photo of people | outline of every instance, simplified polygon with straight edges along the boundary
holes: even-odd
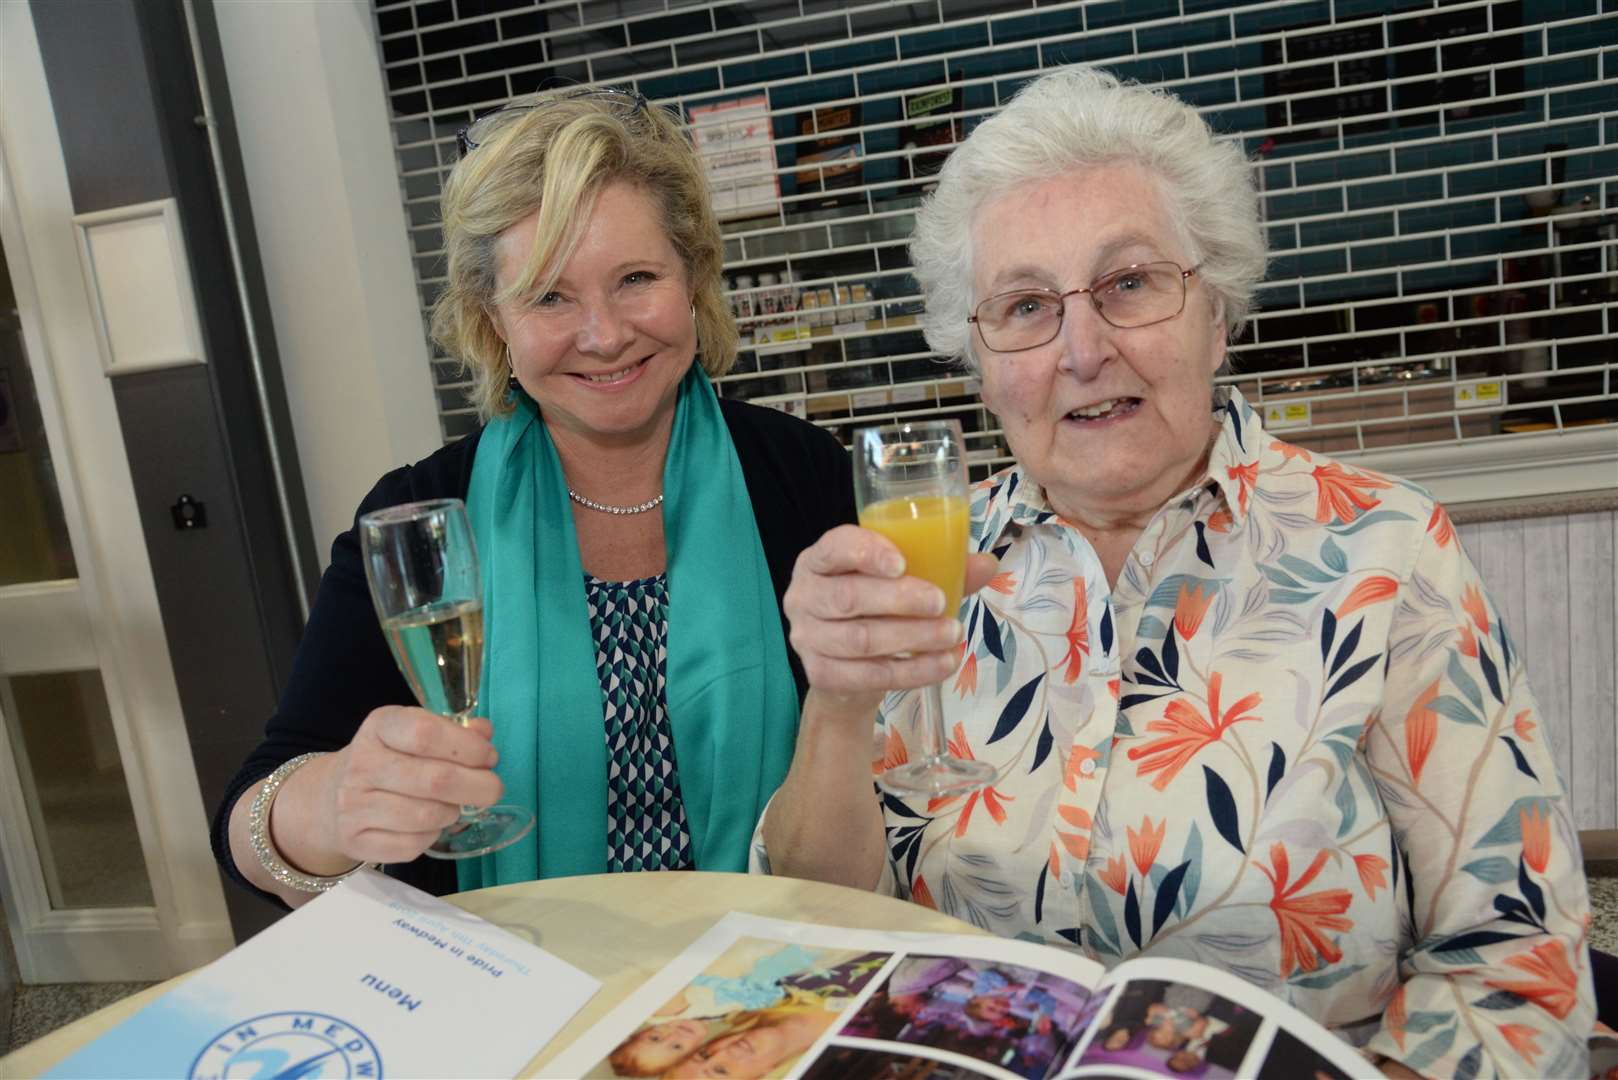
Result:
[[[858,993],[890,959],[887,953],[825,948],[742,937],[619,1044],[589,1075],[603,1077],[771,1077],[785,1075],[803,1052],[829,1030]]]
[[[802,1080],[979,1080],[984,1075],[964,1066],[917,1056],[864,1048],[833,1045],[826,1048],[802,1075]]]
[[[839,1035],[925,1045],[989,1062],[1033,1080],[1042,1077],[1067,1053],[1095,1009],[1092,993],[1075,983],[1034,969],[985,960],[935,956],[907,956],[896,964],[887,978],[840,1030]]]
[[[1156,980],[1135,980],[1125,984],[1077,1064],[1128,1065],[1164,1076],[1185,1076],[1208,1080],[1232,1080],[1262,1021],[1257,1013],[1202,988]]]
[[[1348,1074],[1339,1069],[1307,1044],[1283,1030],[1278,1029],[1257,1075],[1258,1080],[1349,1080]]]

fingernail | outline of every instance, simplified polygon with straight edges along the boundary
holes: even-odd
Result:
[[[898,577],[903,575],[905,568],[904,558],[896,553],[888,553],[882,559],[880,565],[881,572],[890,577]]]
[[[954,619],[952,623],[951,644],[959,644],[965,640],[965,625],[958,619]]]
[[[943,590],[934,588],[931,608],[933,615],[940,615],[944,614],[946,598]]]

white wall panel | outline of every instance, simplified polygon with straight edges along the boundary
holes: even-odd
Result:
[[[1549,739],[1570,798],[1576,825],[1582,829],[1618,828],[1618,633],[1618,570],[1615,566],[1615,536],[1618,532],[1618,512],[1604,511],[1480,522],[1456,526],[1463,545],[1474,560],[1526,666],[1542,719],[1542,736]]]
[[[397,177],[386,127],[387,113],[367,0],[232,0],[214,5],[258,243],[317,551],[324,566],[332,537],[351,526],[355,507],[383,472],[425,456],[441,444]]]

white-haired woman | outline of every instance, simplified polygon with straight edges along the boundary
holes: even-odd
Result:
[[[743,869],[754,823],[791,759],[802,670],[787,648],[779,604],[797,554],[830,527],[854,519],[847,456],[832,435],[778,412],[717,398],[709,380],[731,367],[738,338],[721,289],[722,242],[701,164],[676,119],[638,95],[587,86],[519,99],[472,126],[442,197],[447,280],[434,312],[434,337],[469,369],[483,428],[421,462],[386,475],[360,506],[360,513],[422,498],[465,497],[484,571],[486,634],[483,719],[466,730],[419,708],[393,663],[368,597],[355,531],[338,538],[293,670],[263,741],[233,781],[215,819],[215,854],[237,880],[296,905],[363,861],[388,863],[397,875],[436,892],[567,874],[654,869]],[[538,829],[512,847],[457,865],[418,857],[463,804],[486,805],[504,797],[537,813]],[[282,783],[255,834],[250,805],[269,777]]]
[[[1080,67],[1042,75],[954,151],[918,218],[912,249],[932,346],[973,366],[1017,462],[975,489],[971,588],[987,587],[952,613],[932,586],[903,575],[898,553],[878,535],[848,525],[831,532],[801,557],[785,607],[811,683],[793,766],[758,831],[754,868],[892,891],[1001,933],[1076,945],[1104,964],[1144,951],[1217,965],[1258,983],[1342,1033],[1395,1074],[1580,1075],[1594,1007],[1584,937],[1589,910],[1576,836],[1521,663],[1442,509],[1422,490],[1276,441],[1237,391],[1213,385],[1263,272],[1266,251],[1247,163],[1187,106],[1168,95]],[[873,795],[872,773],[907,757],[918,687],[953,676],[944,691],[952,751],[994,764],[993,785],[968,797],[910,801]]]

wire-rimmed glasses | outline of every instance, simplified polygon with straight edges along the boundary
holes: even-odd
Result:
[[[511,118],[514,114],[540,108],[561,101],[589,98],[598,98],[624,106],[632,116],[648,106],[648,101],[640,92],[609,87],[584,86],[560,92],[553,92],[541,98],[508,102],[478,117],[470,124],[457,132],[458,158],[462,158],[486,141],[495,129]]]
[[[1188,279],[1201,268],[1182,269],[1178,264],[1164,261],[1130,265],[1104,274],[1088,286],[1063,292],[1041,288],[1020,289],[994,295],[980,302],[967,322],[976,324],[983,344],[993,352],[1008,353],[1037,348],[1055,339],[1062,326],[1067,298],[1085,294],[1103,320],[1120,329],[1138,328],[1173,319],[1183,311]]]

